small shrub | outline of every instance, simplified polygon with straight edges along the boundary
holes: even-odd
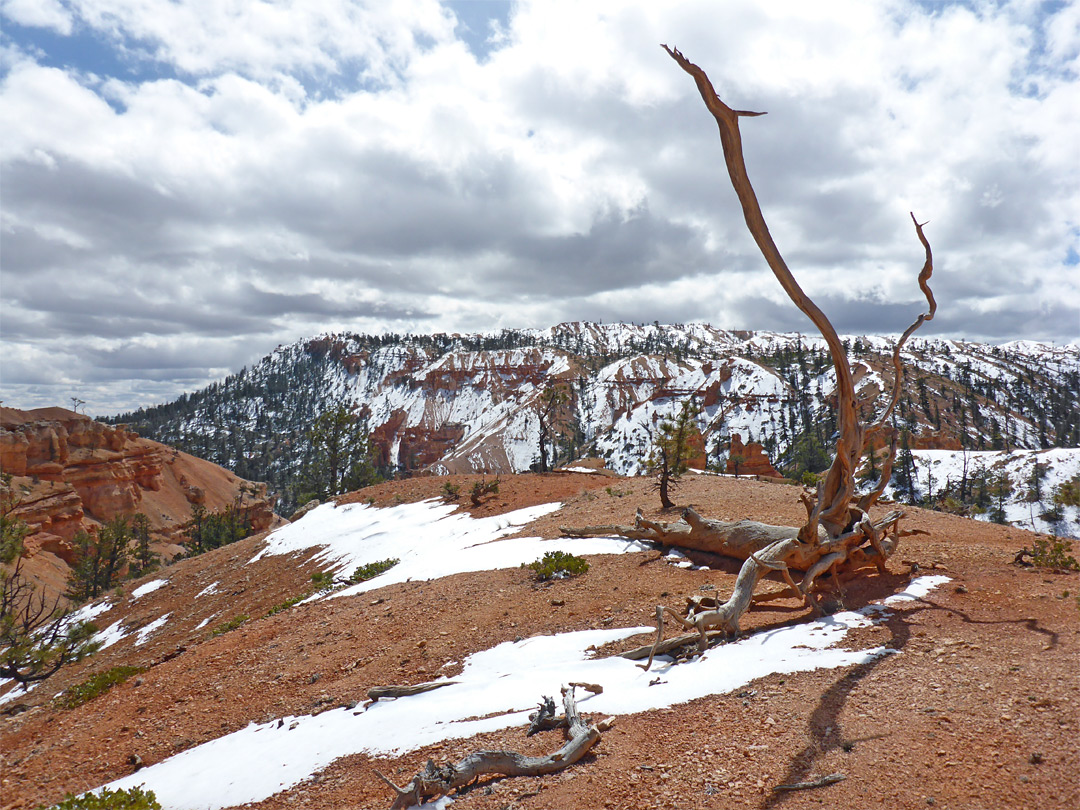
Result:
[[[1062,571],[1080,571],[1080,562],[1071,554],[1072,548],[1071,541],[1060,537],[1036,537],[1033,543],[1033,550],[1023,549],[1017,557],[1028,556],[1034,566]]]
[[[803,471],[800,481],[803,485],[811,488],[816,487],[820,479],[818,474],[808,471]]]
[[[162,806],[158,801],[153,791],[144,791],[141,786],[123,790],[111,790],[104,787],[99,794],[89,793],[82,796],[76,796],[69,793],[62,802],[54,806],[49,810],[162,810]]]
[[[1080,474],[1079,474],[1062,483],[1054,494],[1053,499],[1054,503],[1060,506],[1080,506]]]
[[[522,567],[531,569],[538,580],[543,581],[573,577],[586,573],[589,568],[589,563],[582,558],[562,551],[553,551],[544,553],[543,557],[531,563],[523,564]]]
[[[400,562],[400,558],[390,558],[373,562],[358,567],[349,578],[350,583],[360,583],[371,579],[389,570]]]
[[[62,707],[72,709],[84,704],[122,683],[133,676],[147,671],[145,667],[118,666],[93,675],[85,681],[67,689],[56,699],[58,704]]]
[[[334,587],[334,574],[330,572],[315,571],[311,576],[311,582],[318,590],[325,590]]]
[[[270,608],[266,614],[266,618],[275,615],[294,606],[310,596],[312,592],[306,592],[290,598]]]
[[[626,496],[631,492],[618,489],[609,486],[604,489],[610,497],[620,498]]]
[[[443,483],[442,492],[442,496],[448,500],[456,500],[460,493],[460,485],[454,484],[449,481]]]
[[[491,494],[497,494],[499,491],[499,479],[492,481],[486,481],[482,480],[474,483],[470,493],[470,499],[473,506],[480,506],[482,497]]]
[[[240,614],[229,621],[218,625],[212,632],[212,636],[218,636],[234,630],[249,620],[250,617],[246,614]]]

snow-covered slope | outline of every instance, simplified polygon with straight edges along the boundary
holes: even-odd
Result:
[[[145,786],[169,810],[210,810],[261,801],[316,774],[341,757],[360,752],[379,755],[399,755],[435,743],[527,724],[534,694],[558,694],[561,684],[574,681],[601,685],[601,693],[577,696],[583,711],[611,715],[629,715],[683,703],[708,695],[725,694],[772,673],[792,673],[862,664],[899,652],[893,647],[846,640],[851,631],[881,624],[950,579],[933,575],[913,580],[900,592],[855,611],[845,611],[817,620],[755,633],[705,652],[692,670],[662,655],[651,673],[624,657],[596,657],[596,647],[639,634],[652,634],[651,625],[539,635],[503,643],[467,656],[459,676],[437,678],[444,687],[404,699],[378,701],[301,716],[274,717],[196,746],[111,783],[111,790]],[[406,567],[439,551],[439,569],[410,570],[422,580],[468,570],[488,570],[556,548],[584,554],[623,553],[642,548],[621,538],[565,538],[558,541],[502,537],[510,530],[560,506],[551,504],[478,520],[435,501],[378,509],[363,505],[323,506],[271,535],[259,556],[308,552],[344,571],[355,562],[376,559],[392,548]],[[403,580],[396,567],[368,582],[321,598],[345,598]],[[481,555],[471,553],[480,543],[486,551]]]
[[[540,413],[553,388],[563,391],[566,401],[552,413],[549,456],[559,464],[584,455],[601,455],[617,473],[638,473],[657,425],[692,397],[702,409],[699,419],[710,464],[720,463],[732,432],[763,443],[778,466],[794,461],[800,436],[821,447],[835,431],[833,408],[835,376],[822,340],[794,334],[722,331],[703,324],[673,325],[570,323],[542,330],[510,330],[472,335],[332,335],[281,347],[252,367],[170,404],[117,417],[145,434],[216,461],[249,479],[270,481],[283,495],[283,507],[290,508],[297,475],[311,460],[305,432],[315,417],[336,403],[345,403],[365,414],[384,467],[411,470],[496,473],[527,470],[539,463]],[[1080,446],[1080,346],[1026,343],[992,346],[947,340],[914,339],[902,354],[907,373],[896,415],[898,428],[910,430],[915,449]],[[884,405],[892,388],[891,337],[867,336],[846,338],[863,411],[870,414]]]
[[[1080,448],[1057,448],[1043,451],[1021,450],[1006,452],[951,451],[947,450],[916,450],[912,452],[915,463],[915,498],[983,520],[995,520],[1035,531],[1069,537],[1080,537],[1080,506],[1060,503],[1060,494],[1067,483],[1080,481]],[[889,490],[894,497],[898,494],[895,477]],[[1055,494],[1059,494],[1059,502],[1055,504]]]

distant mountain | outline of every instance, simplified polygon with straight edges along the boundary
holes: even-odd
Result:
[[[511,473],[535,468],[539,461],[540,412],[554,386],[566,394],[552,412],[549,455],[559,464],[584,455],[601,456],[613,470],[627,475],[640,472],[656,425],[692,396],[702,409],[698,420],[710,465],[722,462],[732,434],[762,442],[779,469],[790,474],[817,468],[835,428],[833,407],[835,375],[823,340],[803,335],[719,330],[706,325],[568,323],[542,330],[508,330],[474,335],[327,335],[281,347],[254,365],[172,403],[113,417],[144,435],[223,465],[243,478],[266,481],[281,494],[284,513],[294,506],[302,473],[313,460],[307,432],[315,417],[342,402],[364,414],[384,469],[406,471]],[[1080,346],[1019,342],[998,346],[949,340],[913,339],[902,354],[907,374],[893,425],[909,434],[912,449],[1039,449],[1080,446]],[[882,407],[892,389],[892,338],[863,336],[847,338],[861,409],[867,415]]]

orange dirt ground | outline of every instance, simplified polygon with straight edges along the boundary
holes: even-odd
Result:
[[[766,677],[733,694],[718,694],[666,709],[622,716],[584,760],[560,773],[534,778],[486,778],[456,797],[453,808],[778,808],[1028,808],[1046,810],[1080,808],[1080,577],[1012,566],[1014,553],[1034,539],[1026,532],[912,508],[904,525],[930,534],[904,539],[885,576],[872,573],[845,588],[843,606],[857,608],[901,590],[913,573],[945,573],[953,580],[918,601],[897,606],[887,624],[852,632],[844,646],[889,645],[900,652],[862,666]],[[668,565],[656,551],[590,558],[593,567],[582,577],[538,586],[522,569],[461,574],[430,582],[406,582],[354,597],[306,604],[266,617],[269,608],[305,590],[314,566],[301,558],[273,557],[245,567],[262,542],[256,536],[159,572],[170,584],[137,600],[126,597],[96,622],[139,626],[171,611],[169,624],[140,647],[131,635],[3,707],[0,807],[33,808],[131,773],[135,756],[147,765],[255,722],[363,701],[370,686],[422,682],[457,670],[444,664],[517,637],[593,628],[651,624],[656,603],[676,607],[707,584],[729,593],[737,565],[692,571]],[[403,784],[429,758],[454,761],[481,747],[545,753],[563,744],[558,730],[528,738],[517,728],[465,740],[454,740],[391,760],[358,755],[341,758],[315,777],[253,808],[387,808],[394,797],[372,772],[377,768]],[[555,537],[559,526],[630,522],[637,506],[662,519],[650,481],[578,474],[504,477],[499,492],[472,513],[483,516],[558,499],[566,507],[524,529],[525,534]],[[797,524],[804,513],[794,486],[693,475],[675,493],[677,501],[711,517]],[[147,666],[149,671],[76,709],[59,709],[50,699],[63,689],[118,663]],[[393,481],[347,497],[385,506],[438,495],[447,479],[460,483],[463,507],[474,476]],[[757,606],[744,617],[744,631],[807,620],[811,612],[792,599]],[[827,787],[778,795],[771,788],[836,772],[847,778]],[[237,629],[215,636],[212,629],[241,615],[252,616]],[[219,591],[194,601],[193,596],[215,580]],[[652,640],[641,635],[625,642],[626,648]]]

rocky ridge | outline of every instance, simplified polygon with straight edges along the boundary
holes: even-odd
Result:
[[[154,541],[153,550],[169,559],[183,549],[178,545],[195,503],[217,512],[241,497],[242,508],[257,532],[283,522],[273,513],[273,501],[264,485],[247,481],[211,463],[137,435],[126,427],[103,424],[78,413],[57,407],[26,411],[0,407],[0,471],[12,477],[10,484],[16,506],[12,515],[28,524],[25,573],[55,591],[62,590],[69,566],[75,562],[74,536],[81,530],[95,535],[101,525],[114,518],[141,512],[147,516]]]

